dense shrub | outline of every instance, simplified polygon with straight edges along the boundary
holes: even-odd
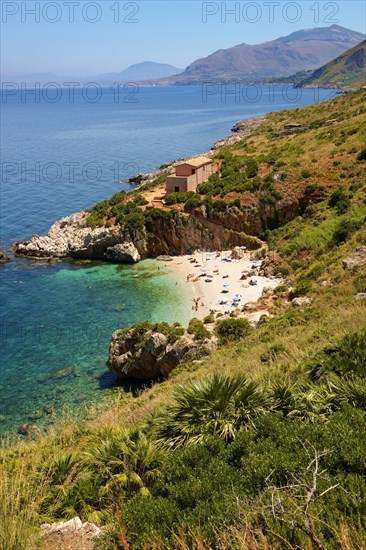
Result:
[[[349,209],[351,202],[348,194],[343,187],[340,187],[334,191],[331,195],[328,201],[328,205],[332,208],[336,208],[337,213],[340,215],[345,213]]]
[[[202,201],[200,196],[198,194],[194,194],[192,197],[188,198],[189,199],[185,202],[184,209],[187,212],[191,212],[202,205]]]
[[[172,193],[166,196],[165,200],[165,204],[170,205],[182,203],[186,203],[186,201],[190,199],[196,195],[196,193],[192,191],[190,191],[185,193],[177,192]]]
[[[309,170],[305,169],[304,168],[301,172],[301,174],[302,178],[306,179],[310,178],[312,174],[311,173]]]
[[[134,200],[133,201],[136,206],[140,206],[147,205],[148,203],[148,202],[141,194],[137,194],[134,198]]]
[[[145,223],[145,218],[143,213],[139,210],[138,210],[125,215],[124,219],[124,223],[129,229],[136,230],[140,230],[144,229]]]
[[[319,352],[315,356],[308,366],[310,376],[312,380],[318,380],[326,377],[332,373],[342,377],[351,377],[355,375],[366,379],[366,329],[361,332],[347,335],[337,342],[325,347]]]
[[[221,345],[241,339],[250,333],[251,327],[249,323],[246,319],[236,319],[232,318],[230,319],[225,319],[219,322],[217,326],[217,331],[219,338],[219,342]]]
[[[246,176],[249,178],[254,178],[258,173],[258,163],[255,159],[251,158],[248,158],[245,163],[246,165]]]
[[[343,218],[337,225],[333,233],[333,240],[336,245],[339,245],[346,241],[360,226],[362,222],[358,220],[350,218]]]
[[[259,416],[254,419],[254,430],[240,430],[230,445],[225,445],[221,437],[207,435],[204,442],[179,448],[168,454],[160,475],[150,490],[152,497],[146,498],[137,495],[124,503],[124,519],[128,542],[142,549],[147,542],[158,539],[168,548],[173,548],[180,528],[184,533],[186,547],[195,548],[194,534],[199,530],[207,543],[207,548],[217,548],[216,533],[219,529],[224,536],[225,531],[238,524],[238,515],[244,509],[246,521],[252,529],[258,529],[258,518],[269,547],[277,548],[278,536],[283,540],[290,541],[293,547],[306,548],[310,543],[303,531],[293,525],[284,523],[281,515],[276,519],[269,512],[274,487],[288,486],[292,483],[312,484],[313,467],[307,468],[316,451],[329,450],[320,461],[322,477],[318,479],[317,497],[332,485],[337,486],[312,504],[315,531],[322,542],[329,549],[334,550],[339,547],[338,533],[345,521],[349,527],[359,525],[360,533],[366,534],[361,526],[365,507],[366,485],[365,478],[366,450],[364,438],[359,437],[359,427],[366,424],[366,412],[347,408],[332,416],[327,424],[311,425],[290,418],[286,418],[280,413]],[[289,488],[282,501],[284,507],[292,513],[300,512],[296,519],[298,525],[303,520],[302,507],[296,506]],[[305,491],[303,501],[296,501],[304,505],[306,497]],[[197,414],[202,408],[198,402]],[[302,487],[297,485],[297,495]]]
[[[360,153],[359,153],[357,157],[357,161],[361,162],[366,161],[366,148],[363,148]]]
[[[203,322],[195,318],[192,318],[189,323],[187,331],[189,332],[187,333],[193,334],[195,339],[198,340],[203,340],[207,338],[211,339],[211,334],[204,326]]]

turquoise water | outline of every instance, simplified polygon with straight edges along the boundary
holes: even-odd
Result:
[[[164,162],[208,150],[215,141],[230,133],[230,129],[236,121],[276,110],[303,106],[333,97],[335,90],[293,90],[283,86],[265,87],[254,102],[251,93],[224,97],[219,93],[204,99],[200,85],[169,88],[140,88],[136,103],[116,102],[113,91],[104,90],[101,100],[96,103],[84,102],[81,90],[75,90],[75,101],[70,104],[65,93],[58,102],[24,100],[20,93],[2,99],[1,136],[2,166],[0,197],[1,201],[0,245],[8,254],[12,241],[29,239],[33,233],[43,234],[56,219],[85,208],[129,186],[124,180],[136,172],[150,171]],[[44,262],[15,258],[12,262],[0,266],[1,392],[0,433],[14,431],[27,420],[44,425],[66,405],[81,410],[114,387],[115,381],[105,368],[111,332],[143,319],[187,323],[191,308],[185,308],[185,285],[176,285],[176,277],[161,265],[150,261],[131,267],[97,263],[89,264],[61,262],[51,265]],[[93,162],[95,169],[85,170]]]
[[[116,382],[114,376],[106,371],[105,366],[111,334],[115,330],[146,318],[154,322],[162,321],[187,323],[190,318],[184,284],[177,285],[177,276],[160,262],[147,260],[133,267],[99,263],[81,264],[60,262],[52,266],[40,262],[23,260],[8,264],[5,269],[17,271],[19,279],[15,279],[4,288],[10,298],[8,306],[9,315],[2,325],[1,341],[3,346],[2,365],[14,365],[1,380],[2,407],[1,426],[2,432],[13,429],[28,421],[46,424],[53,419],[53,415],[67,405],[73,408],[79,404],[90,404],[102,390],[112,388]],[[18,315],[19,308],[33,312],[25,318]]]

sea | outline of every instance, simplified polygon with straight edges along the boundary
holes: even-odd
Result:
[[[83,415],[89,408],[115,392],[127,392],[136,387],[131,382],[122,384],[105,368],[112,331],[143,320],[188,323],[190,314],[185,287],[171,270],[155,260],[147,260],[133,266],[93,262],[61,261],[50,265],[47,261],[16,258],[11,254],[11,243],[28,239],[34,234],[44,234],[55,220],[93,205],[119,191],[132,189],[127,180],[136,173],[153,171],[163,163],[209,150],[214,142],[229,134],[232,126],[239,120],[258,116],[271,111],[300,107],[333,98],[338,90],[320,89],[295,89],[288,85],[251,86],[206,84],[201,86],[160,87],[114,86],[102,88],[94,84],[81,88],[61,87],[57,85],[39,86],[32,90],[14,86],[1,90],[1,206],[0,247],[12,260],[0,266],[0,337],[1,341],[0,368],[0,436],[15,435],[23,424],[32,423],[44,431],[62,415]]]

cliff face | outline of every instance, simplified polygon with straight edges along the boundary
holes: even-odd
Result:
[[[198,220],[196,217],[181,213],[176,213],[172,219],[156,218],[153,226],[143,230],[137,230],[118,225],[111,227],[99,227],[92,229],[86,225],[87,212],[80,212],[61,219],[53,224],[46,236],[34,235],[29,242],[21,242],[15,243],[14,248],[15,253],[22,256],[62,258],[69,257],[79,259],[96,259],[123,262],[135,262],[148,257],[155,257],[162,254],[188,254],[199,248],[210,250],[222,249],[226,247],[243,246],[253,249],[260,247],[262,243],[257,239],[249,239],[238,230],[232,230],[205,219]]]

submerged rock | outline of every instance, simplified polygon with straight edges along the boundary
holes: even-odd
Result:
[[[43,416],[43,411],[39,410],[35,410],[37,411],[33,411],[30,415],[29,413],[28,419],[31,421],[35,421],[41,419]]]
[[[6,263],[10,261],[10,258],[4,255],[3,251],[0,250],[0,263]]]
[[[40,433],[40,429],[35,425],[29,422],[27,422],[20,426],[17,433],[20,435],[26,436],[28,437],[37,435]]]
[[[51,380],[57,380],[69,377],[77,377],[77,372],[75,366],[72,365],[47,374],[43,376],[38,379],[38,382],[41,383]]]

